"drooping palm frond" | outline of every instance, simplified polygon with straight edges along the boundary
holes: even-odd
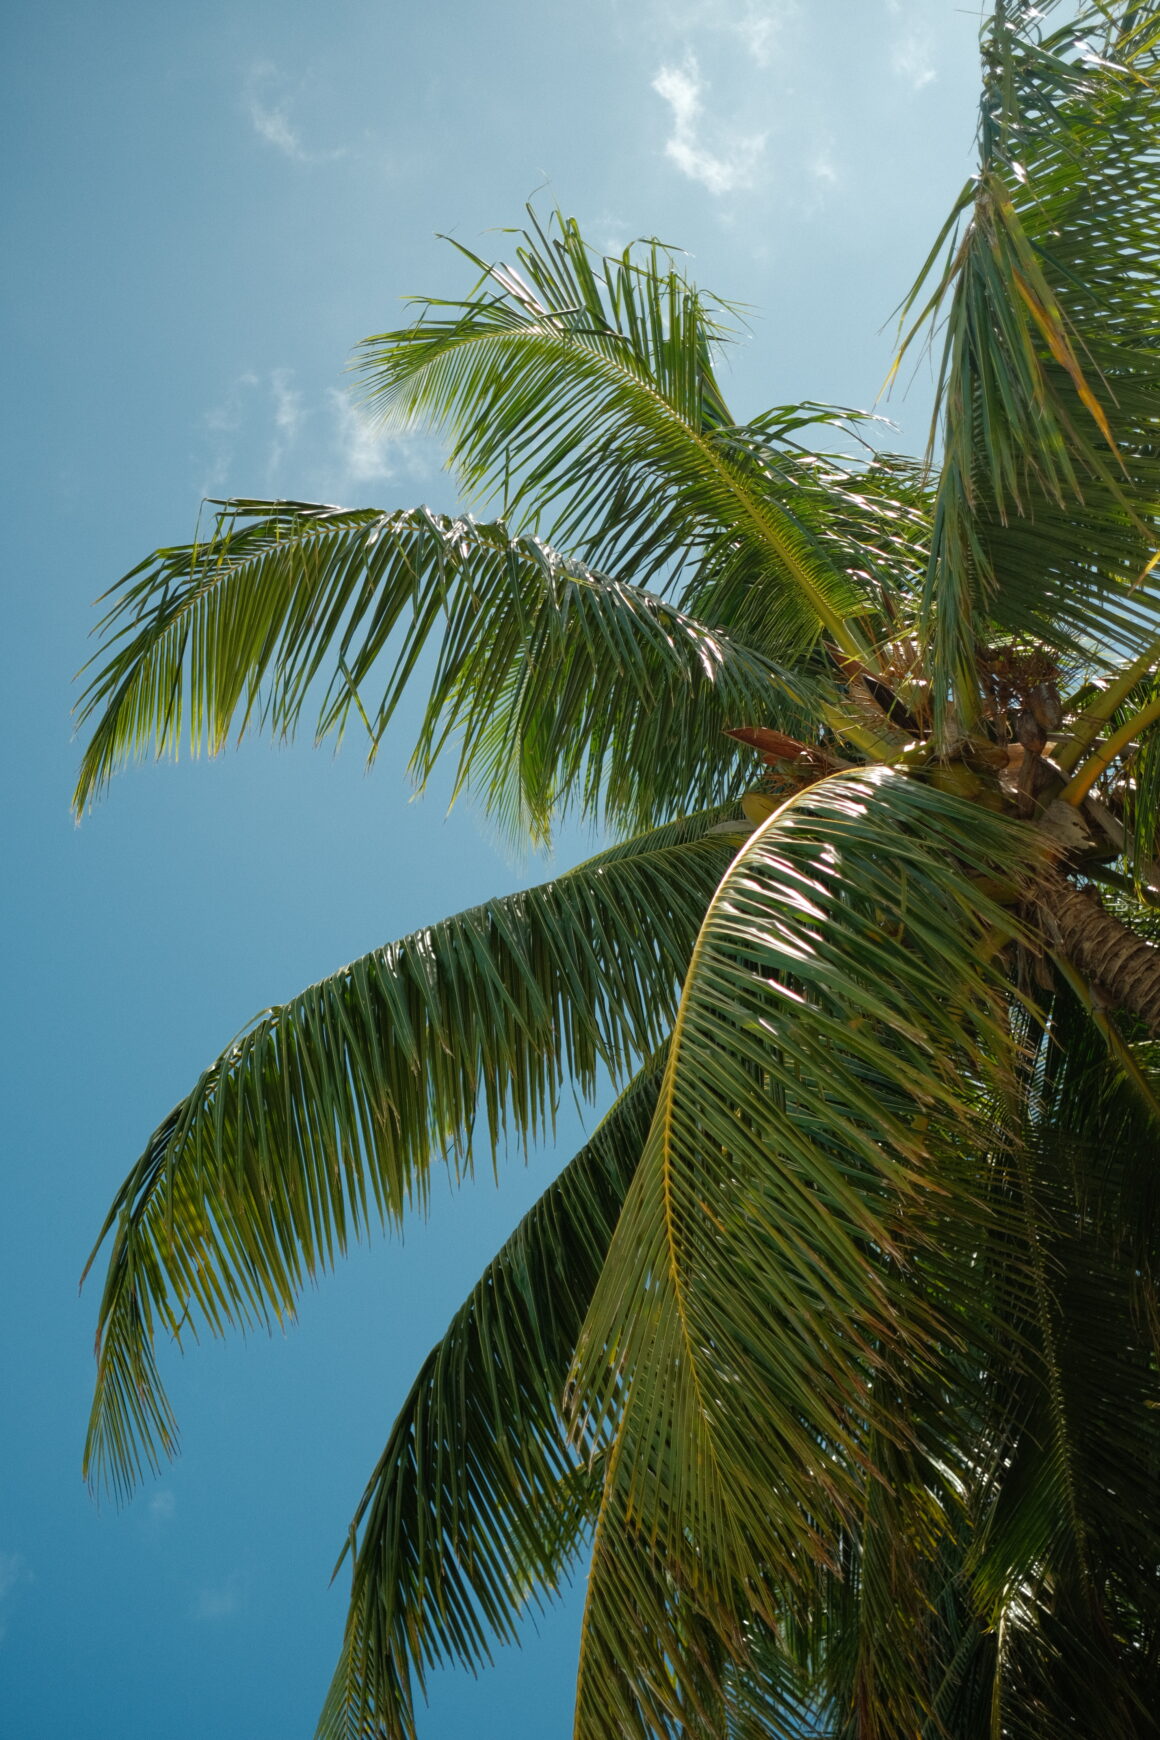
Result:
[[[923,1735],[1001,1733],[1013,1740],[1060,1740],[1080,1732],[1151,1736],[1157,1703],[1160,1535],[1153,1518],[1160,1438],[1155,1411],[1157,1204],[1154,1158],[1158,1122],[1118,1074],[1098,1029],[1065,985],[1038,1015],[1023,1013],[1018,1051],[1020,1089],[1003,1108],[1025,1124],[972,1159],[975,1186],[988,1205],[962,1274],[964,1310],[988,1326],[983,1360],[967,1336],[942,1373],[942,1401],[914,1389],[915,1368],[904,1359],[902,1398],[916,1429],[914,1445],[877,1445],[864,1507],[807,1632],[805,1659],[817,1666],[818,1707],[832,1711],[839,1740],[916,1733],[915,1711],[930,1712]],[[951,1528],[924,1544],[916,1535],[908,1491],[924,1480],[922,1451],[945,1471],[950,1461],[920,1439],[934,1399],[948,1442],[959,1445]]]
[[[423,1693],[428,1666],[448,1660],[475,1667],[490,1659],[491,1640],[514,1643],[525,1607],[553,1594],[576,1559],[598,1505],[601,1470],[581,1464],[564,1424],[563,1399],[576,1342],[623,1200],[648,1134],[660,1080],[656,1064],[640,1074],[501,1249],[424,1363],[405,1402],[355,1517],[352,1597],[342,1656],[319,1731],[320,1740],[412,1740],[416,1691]]]
[[[764,1627],[753,1625],[746,1632],[739,1660],[727,1663],[721,1674],[724,1707],[723,1740],[832,1740],[833,1726],[827,1715],[809,1695],[808,1682],[779,1637]]]
[[[795,657],[825,632],[854,655],[866,648],[855,621],[869,606],[855,578],[837,567],[800,507],[807,498],[778,486],[738,441],[713,372],[712,349],[726,335],[722,306],[692,287],[658,243],[644,244],[614,260],[595,257],[573,220],[558,217],[551,235],[534,221],[515,248],[518,267],[493,266],[469,254],[483,274],[473,295],[458,302],[422,301],[410,326],[365,340],[362,357],[370,403],[400,422],[427,421],[450,434],[451,459],[467,488],[502,496],[506,509],[566,547],[579,546],[589,562],[647,577],[739,540],[760,556],[767,590],[778,599],[778,657]],[[809,421],[832,420],[835,414],[810,406]]]
[[[1053,1740],[1082,1731],[1153,1735],[1160,1696],[1160,1606],[1155,1585],[1160,1543],[1153,1498],[1160,1471],[1160,1420],[1156,1417],[1157,1285],[1160,1232],[1154,1161],[1160,1121],[1122,1079],[1090,1017],[1065,985],[1053,995],[1024,1098],[1026,1128],[998,1182],[1017,1208],[1030,1283],[1021,1296],[1006,1290],[1006,1327],[1014,1357],[990,1366],[983,1441],[991,1445],[971,1500],[973,1540],[965,1557],[963,1587],[985,1634],[1001,1639],[994,1667],[994,1703],[1012,1740]]]
[[[963,1313],[977,1226],[973,1159],[987,1144],[991,1095],[1011,1058],[998,966],[987,964],[987,927],[1008,924],[971,878],[1034,860],[1036,846],[1011,823],[893,772],[871,771],[829,778],[787,802],[740,853],[713,898],[687,977],[656,1117],[583,1332],[576,1408],[608,1460],[584,1633],[578,1731],[582,1739],[679,1730],[683,1706],[706,1696],[677,1633],[681,1596],[717,1632],[729,1660],[751,1616],[775,1627],[814,1567],[830,1567],[862,1504],[875,1435],[905,1449],[923,1441],[910,1415],[913,1397],[925,1389],[933,1450],[907,1497],[909,1538],[939,1528],[956,1459],[971,1453],[930,1402],[951,1380],[948,1351],[986,1333]],[[906,1363],[917,1376],[908,1386],[889,1380]]]
[[[753,717],[801,728],[809,685],[641,589],[600,576],[529,537],[512,537],[502,524],[483,525],[426,512],[347,511],[299,503],[228,503],[211,538],[191,546],[159,551],[122,580],[100,629],[104,644],[79,709],[81,721],[96,720],[74,799],[80,809],[99,792],[119,765],[143,755],[221,749],[229,733],[260,723],[283,737],[293,732],[307,706],[318,704],[317,733],[340,732],[354,714],[377,746],[409,683],[435,663],[413,763],[421,780],[449,741],[459,748],[458,784],[470,781],[501,818],[519,818],[542,836],[563,809],[644,827],[730,796],[740,780],[736,753],[720,738],[721,727]]]
[[[124,1488],[173,1446],[173,1425],[152,1350],[158,1331],[178,1337],[191,1316],[218,1333],[229,1323],[261,1323],[291,1312],[303,1277],[324,1268],[375,1220],[398,1220],[408,1206],[425,1198],[430,1167],[445,1156],[455,1175],[470,1170],[479,1140],[494,1158],[506,1137],[521,1143],[550,1130],[563,1080],[591,1099],[602,1069],[620,1079],[664,1039],[700,921],[729,853],[710,813],[623,843],[542,886],[489,902],[374,952],[260,1018],[209,1068],[159,1128],[114,1200],[100,1236],[113,1239],[100,1313],[99,1367],[86,1461],[93,1480]]]
[[[943,454],[926,599],[936,693],[953,693],[969,722],[978,688],[974,656],[991,623],[1090,660],[1145,647],[1158,634],[1160,589],[1151,567],[1160,539],[1160,243],[1160,8],[1150,2],[1119,11],[1102,5],[1069,7],[1012,1],[998,8],[985,33],[979,174],[963,192],[944,233],[951,250],[927,311],[946,315],[939,403]]]

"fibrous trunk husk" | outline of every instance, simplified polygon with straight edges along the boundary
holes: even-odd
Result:
[[[1034,903],[1046,937],[1083,977],[1106,1007],[1125,1010],[1141,1019],[1154,1037],[1160,1037],[1160,950],[1140,938],[1104,908],[1094,888],[1078,888],[1054,866],[1038,876]]]

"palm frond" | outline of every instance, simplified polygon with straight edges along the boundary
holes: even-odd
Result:
[[[320,1740],[413,1739],[415,1691],[424,1692],[428,1667],[450,1659],[475,1668],[490,1659],[491,1641],[514,1643],[525,1607],[551,1596],[576,1559],[598,1505],[601,1470],[580,1463],[563,1422],[563,1397],[577,1337],[651,1121],[661,1077],[656,1063],[638,1075],[586,1144],[539,1200],[485,1272],[416,1377],[353,1522],[353,1588],[343,1653],[319,1732]]]
[[[713,373],[712,350],[727,334],[725,307],[692,287],[658,243],[645,243],[612,260],[594,256],[573,220],[558,216],[551,234],[534,219],[516,247],[517,267],[491,265],[469,254],[483,274],[473,294],[458,302],[423,300],[410,326],[365,340],[361,358],[371,405],[402,424],[431,423],[449,432],[452,462],[468,489],[502,497],[507,511],[600,565],[627,560],[636,576],[670,569],[707,545],[738,539],[760,552],[768,588],[780,595],[782,636],[776,656],[793,656],[814,643],[821,628],[855,655],[865,646],[851,623],[867,606],[856,582],[835,566],[810,527],[731,436],[732,421]],[[832,420],[835,414],[809,406],[809,421]]]
[[[902,456],[872,452],[858,456],[803,451],[794,440],[793,407],[721,435],[720,440],[751,470],[756,482],[784,504],[817,541],[835,567],[852,577],[866,601],[864,620],[882,640],[895,640],[912,629],[930,545],[932,492],[926,468]],[[679,603],[699,620],[719,626],[751,647],[770,653],[785,644],[784,594],[770,582],[762,549],[750,540],[723,535],[706,543],[697,560],[682,575]],[[657,537],[668,536],[663,523],[658,522]]]
[[[665,1602],[658,1597],[645,1644],[633,1615],[637,1559],[646,1553],[718,1627],[728,1657],[736,1655],[736,1630],[751,1618],[779,1624],[775,1589],[787,1601],[814,1567],[835,1566],[839,1542],[860,1511],[875,1435],[906,1448],[916,1442],[907,1395],[883,1375],[905,1362],[928,1391],[947,1378],[946,1350],[985,1332],[962,1314],[977,1218],[970,1156],[987,1144],[991,1097],[1011,1060],[998,965],[987,965],[986,930],[1002,920],[971,878],[1032,861],[1038,848],[1013,824],[897,774],[871,770],[827,779],[787,802],[738,855],[712,901],[687,976],[659,1107],[581,1339],[576,1405],[592,1443],[605,1451],[608,1465],[585,1625],[578,1730],[585,1740],[636,1730],[683,1696],[700,1697],[661,1628]],[[909,1527],[935,1527],[951,1473],[932,1457],[910,1493]],[[942,1248],[955,1255],[949,1271],[929,1255]]]
[[[709,813],[624,843],[542,886],[479,906],[372,953],[261,1017],[225,1051],[163,1122],[116,1197],[97,1243],[113,1239],[101,1305],[98,1377],[85,1462],[94,1481],[123,1489],[173,1447],[173,1425],[152,1350],[158,1331],[179,1338],[187,1323],[203,1321],[212,1333],[290,1313],[304,1277],[324,1268],[370,1225],[425,1202],[430,1168],[445,1157],[454,1177],[469,1171],[479,1143],[495,1158],[506,1137],[521,1143],[550,1130],[564,1079],[590,1100],[603,1070],[620,1080],[665,1037],[702,915],[729,854]]]
[[[1080,1002],[1064,987],[1054,996],[1025,1099],[1029,1127],[1013,1152],[1008,1181],[1019,1206],[1032,1284],[1006,1322],[1019,1357],[994,1365],[989,1376],[993,1460],[978,1487],[975,1541],[966,1561],[971,1602],[987,1630],[1004,1639],[1000,1668],[1005,1730],[1016,1736],[1057,1736],[1105,1727],[1128,1736],[1151,1734],[1160,1690],[1160,1609],[1154,1579],[1160,1544],[1152,1497],[1160,1465],[1160,1429],[1156,1409],[1158,1209],[1154,1161],[1158,1123],[1124,1082]]]
[[[949,257],[924,314],[943,313],[946,321],[939,403],[944,452],[926,597],[937,693],[953,693],[969,720],[978,688],[974,653],[990,622],[1088,661],[1139,651],[1157,636],[1160,596],[1152,565],[1160,534],[1160,464],[1156,408],[1160,400],[1160,78],[1160,10],[1151,3],[1130,8],[1131,21],[1109,35],[1108,19],[1128,16],[1101,5],[1059,9],[1066,20],[1050,28],[1054,6],[1016,1],[998,8],[985,33],[980,172],[960,197],[946,230]],[[906,306],[917,307],[922,280]]]
[[[145,755],[221,749],[230,733],[262,724],[281,737],[292,734],[307,705],[318,704],[317,733],[342,732],[353,713],[377,746],[407,687],[435,664],[413,763],[420,781],[449,742],[458,748],[458,787],[471,782],[495,813],[544,837],[554,816],[570,809],[605,821],[646,825],[733,796],[741,779],[736,753],[720,737],[722,727],[751,717],[801,729],[810,686],[643,590],[596,574],[530,537],[512,537],[502,524],[483,525],[417,510],[383,513],[286,502],[227,503],[212,536],[198,544],[159,551],[122,580],[99,630],[104,643],[79,709],[81,722],[95,721],[74,800],[79,810],[99,792],[118,766]]]
[[[724,1740],[833,1740],[834,1725],[810,1695],[808,1681],[785,1648],[782,1639],[763,1627],[751,1626],[745,1638],[741,1661],[729,1663],[722,1674],[725,1707]]]

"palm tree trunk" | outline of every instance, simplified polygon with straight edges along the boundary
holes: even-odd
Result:
[[[1160,950],[1143,940],[1103,907],[1094,888],[1079,889],[1054,867],[1039,876],[1034,904],[1047,939],[1066,957],[1109,1008],[1124,1009],[1143,1021],[1152,1035],[1160,1038]]]

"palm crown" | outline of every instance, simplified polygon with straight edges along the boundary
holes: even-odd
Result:
[[[410,1737],[427,1669],[446,1658],[476,1663],[591,1550],[575,1727],[579,1736],[1031,1736],[1153,1733],[1160,1700],[1160,1531],[1155,1520],[1160,1242],[1154,1187],[1160,958],[1149,939],[1160,891],[1160,272],[1160,4],[1035,7],[1009,0],[984,29],[980,161],[906,306],[910,342],[934,326],[943,345],[936,463],[838,450],[866,431],[857,416],[808,403],[736,424],[713,371],[732,318],[655,244],[599,260],[569,219],[532,227],[462,302],[423,302],[411,324],[361,347],[367,394],[386,417],[441,427],[467,491],[503,504],[493,520],[246,500],[226,503],[207,539],[155,553],[115,588],[81,713],[94,722],[76,798],[83,807],[132,756],[221,745],[239,728],[365,730],[373,752],[408,686],[430,681],[412,766],[421,782],[442,754],[506,828],[543,840],[567,812],[602,823],[617,843],[538,889],[487,903],[369,954],[246,1028],[159,1127],[112,1204],[88,1470],[121,1490],[174,1446],[153,1343],[198,1318],[215,1331],[285,1316],[302,1283],[372,1225],[424,1205],[431,1168],[544,1133],[566,1080],[591,1097],[609,1074],[621,1096],[481,1277],[417,1376],[354,1518],[350,1620],[320,1734]]]

